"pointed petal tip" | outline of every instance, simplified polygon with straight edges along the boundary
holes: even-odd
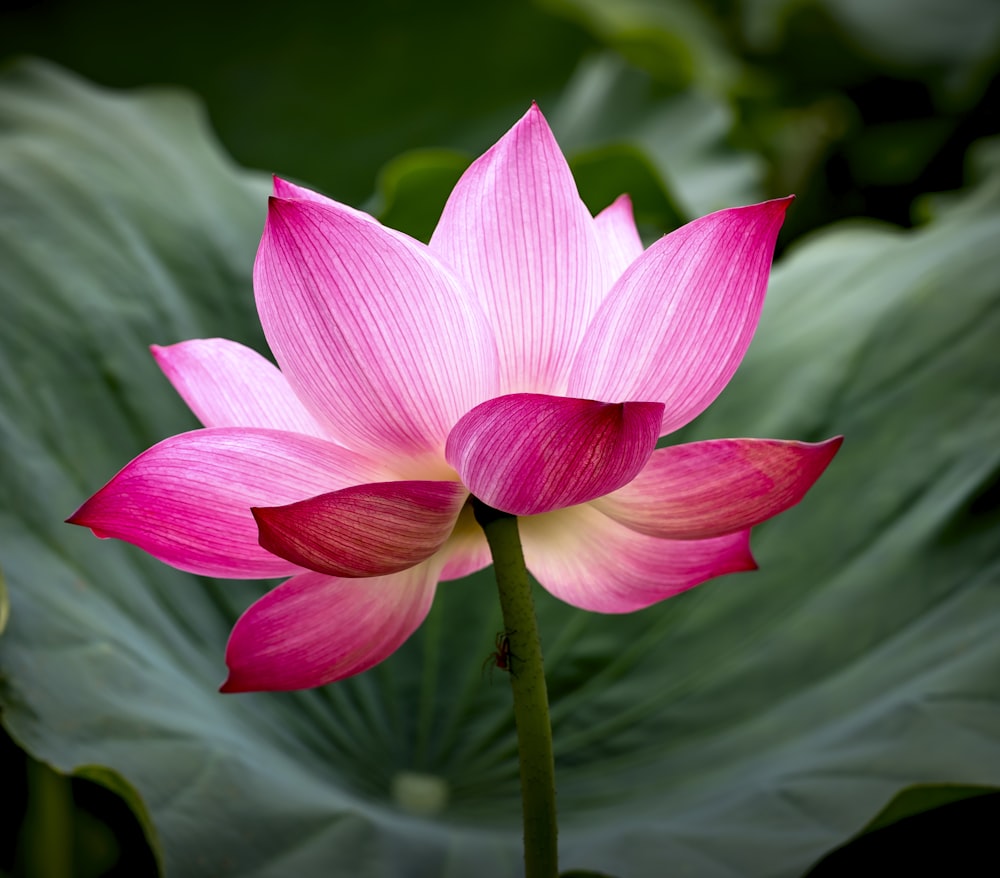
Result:
[[[754,211],[779,217],[784,217],[788,209],[797,197],[793,194],[778,198],[771,199],[741,207],[733,208],[736,210]],[[716,212],[720,214],[726,213],[726,209]]]
[[[151,355],[156,363],[162,371],[166,372],[171,355],[171,350],[177,347],[177,344],[166,345],[150,344],[149,349]]]
[[[273,194],[268,197],[268,215],[269,219],[272,214],[280,214],[284,206],[291,203],[291,199],[285,197],[277,194]]]
[[[789,208],[796,198],[795,194],[783,197],[722,209],[694,220],[693,223],[710,223],[726,217],[737,215],[750,216],[753,223],[763,223],[764,227],[773,226],[780,229]]]
[[[273,216],[277,218],[293,217],[307,209],[305,205],[321,203],[316,199],[312,199],[300,196],[298,192],[292,189],[292,185],[283,181],[273,194],[268,197],[268,221]],[[335,206],[332,201],[329,206]]]
[[[776,214],[784,216],[789,208],[796,198],[795,194],[789,194],[787,196],[763,202],[763,204],[772,208]]]
[[[173,353],[178,349],[182,349],[185,345],[216,341],[218,339],[190,339],[166,345],[150,344],[148,348],[156,363],[163,369]]]
[[[305,198],[298,197],[293,193],[282,192],[269,195],[261,248],[258,252],[258,261],[264,246],[264,241],[270,240],[272,246],[277,242],[296,239],[300,226],[314,223],[314,214],[310,216],[310,209],[318,203]]]
[[[304,197],[311,193],[303,187],[301,187],[275,174],[272,174],[272,195],[269,197],[285,200],[291,200]]]
[[[752,528],[747,528],[731,537],[735,540],[731,545],[728,553],[722,555],[719,559],[718,566],[708,579],[732,574],[751,572],[759,570],[759,565],[753,553],[751,546],[751,541]]]
[[[80,506],[72,515],[65,519],[65,523],[90,529],[95,536],[100,539],[108,539],[112,535],[102,530],[91,522],[90,508],[95,497],[91,497]]]
[[[537,102],[533,100],[529,108],[512,128],[517,128],[523,125],[540,126],[551,133],[549,125]]]
[[[823,472],[839,451],[843,444],[844,440],[844,435],[837,435],[830,438],[814,444],[817,452],[816,456],[817,458],[819,475]]]
[[[753,554],[749,541],[749,531],[748,538],[741,557],[734,564],[733,568],[730,572],[734,573],[747,572],[751,572],[759,570],[759,565]]]
[[[264,691],[278,691],[280,690],[268,689],[256,684],[246,674],[242,674],[230,668],[227,677],[217,690],[223,694],[236,694],[257,692]]]

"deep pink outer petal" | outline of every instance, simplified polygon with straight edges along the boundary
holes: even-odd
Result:
[[[595,224],[604,256],[608,264],[611,277],[616,279],[621,276],[631,263],[643,253],[644,248],[635,223],[631,199],[626,195],[622,195],[595,217]]]
[[[221,688],[223,692],[282,691],[316,687],[355,675],[382,661],[400,647],[425,618],[433,602],[438,568],[429,562],[390,576],[362,579],[340,579],[310,572],[293,577],[254,603],[236,623],[225,652],[230,675]]]
[[[637,478],[619,490],[593,502],[605,514],[631,529],[654,537],[685,540],[709,538],[750,528],[798,503],[824,471],[843,442],[840,436],[818,444],[762,439],[728,439],[707,441],[657,449]]]
[[[655,446],[662,410],[662,404],[637,402],[614,404],[536,394],[514,394],[489,400],[466,414],[449,434],[445,455],[471,492],[489,506],[517,515],[531,515],[585,502],[623,486],[642,469]]]
[[[790,199],[783,199],[756,205],[720,211],[687,224],[651,245],[629,268],[611,291],[588,329],[573,365],[567,395],[601,399],[635,399],[663,401],[665,405],[661,436],[680,428],[706,408],[726,385],[740,363],[756,329],[763,303],[775,241]]]
[[[346,446],[399,458],[440,452],[451,425],[475,404],[496,393],[497,367],[495,343],[483,312],[453,275],[423,245],[327,200],[272,199],[254,270],[254,285],[261,321],[272,352],[299,398],[332,435]]]
[[[602,613],[624,613],[644,608],[720,575],[757,569],[749,548],[749,531],[703,540],[680,541],[657,539],[626,528],[604,515],[590,503],[547,515],[521,519],[520,528],[526,563],[530,571],[551,594],[576,607]]]
[[[104,487],[82,505],[68,521],[91,528],[98,537],[124,539],[172,566],[199,574],[226,577],[267,578],[298,572],[299,567],[260,548],[252,505],[283,505],[313,494],[318,490],[335,490],[356,483],[392,478],[392,474],[370,459],[313,437],[262,429],[214,428],[177,435],[160,442],[129,463]]]
[[[252,509],[259,528],[261,545],[269,551],[307,569],[338,577],[365,577],[386,575],[414,566],[435,554],[449,538],[468,494],[464,486],[456,482],[420,481],[396,481],[354,486],[280,507]]]
[[[462,277],[481,303],[495,330],[501,357],[501,388],[506,391],[563,393],[574,353],[598,305],[615,280],[607,274],[593,220],[579,196],[571,172],[540,110],[534,105],[501,140],[468,168],[449,198],[429,246]]]
[[[322,429],[299,401],[283,375],[272,363],[256,352],[236,342],[219,338],[191,340],[164,347],[153,345],[151,350],[159,366],[193,412],[206,427],[256,427],[286,430],[307,435],[324,436]]]

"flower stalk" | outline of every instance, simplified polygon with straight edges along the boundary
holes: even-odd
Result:
[[[558,871],[556,798],[552,734],[541,646],[530,583],[521,545],[516,516],[494,509],[473,497],[472,504],[476,519],[483,529],[492,554],[509,653],[507,663],[511,683],[518,744],[522,798],[525,871],[526,878],[556,878]]]

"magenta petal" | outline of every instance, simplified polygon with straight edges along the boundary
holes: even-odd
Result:
[[[236,342],[219,338],[191,340],[164,347],[153,345],[151,350],[159,366],[192,411],[206,427],[256,427],[286,430],[316,436],[324,436],[322,429],[301,403],[278,368],[258,353]]]
[[[355,675],[381,662],[401,646],[425,618],[432,604],[438,572],[434,564],[424,564],[390,576],[362,579],[339,579],[312,572],[300,574],[275,588],[248,608],[236,623],[227,647],[226,661],[231,673],[222,687],[223,692],[294,690],[319,686]]]
[[[451,426],[468,409],[497,391],[496,345],[485,315],[454,275],[420,243],[326,199],[272,199],[254,270],[254,285],[261,322],[275,358],[298,396],[331,436],[347,446],[400,459],[439,453]]]
[[[724,210],[691,222],[654,243],[628,268],[605,299],[586,334],[575,359],[567,391],[568,395],[591,398],[660,400],[665,403],[661,436],[680,428],[708,406],[729,381],[741,361],[756,329],[764,298],[775,241],[790,198],[746,207]]]
[[[843,442],[840,436],[820,443],[754,439],[730,439],[706,441],[658,449],[638,476],[620,490],[594,501],[594,506],[610,517],[636,531],[656,537],[683,540],[713,537],[749,528],[797,504],[824,471]]]
[[[757,569],[749,548],[749,530],[710,539],[680,541],[659,539],[628,529],[604,515],[590,503],[538,517],[520,519],[520,529],[526,563],[530,571],[551,594],[576,607],[602,613],[626,613],[644,608],[721,575]]]
[[[430,243],[431,250],[453,267],[478,299],[495,330],[500,351],[501,385],[504,390],[563,393],[574,353],[596,309],[615,279],[607,273],[593,219],[579,196],[572,174],[540,110],[534,105],[500,141],[469,167],[451,193]]]
[[[162,441],[129,463],[68,520],[72,523],[91,528],[98,537],[124,539],[172,566],[199,574],[226,577],[268,578],[297,572],[299,567],[263,549],[258,543],[258,529],[250,510],[253,505],[284,505],[323,489],[336,490],[354,483],[392,477],[378,463],[326,441],[286,432],[237,428],[213,428],[177,435]]]
[[[446,457],[472,493],[489,506],[517,515],[531,515],[581,503],[610,492],[627,483],[642,469],[655,446],[663,408],[659,403],[631,402],[613,404],[537,394],[511,394],[482,403],[459,420],[447,440]]]
[[[449,538],[468,493],[460,483],[447,481],[396,481],[353,486],[284,506],[251,510],[259,526],[260,544],[269,551],[307,569],[337,577],[365,577],[387,575],[414,566],[436,553]]]

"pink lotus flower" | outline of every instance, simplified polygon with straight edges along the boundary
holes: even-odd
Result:
[[[426,246],[350,208],[276,178],[253,276],[263,329],[281,371],[249,348],[219,338],[152,348],[158,363],[205,428],[168,438],[132,461],[69,519],[103,536],[125,539],[178,569],[220,577],[292,577],[252,605],[235,625],[227,649],[227,691],[295,689],[320,685],[364,671],[393,653],[425,619],[439,581],[466,576],[491,560],[468,503],[470,495],[519,517],[527,566],[546,590],[576,607],[608,614],[638,610],[720,575],[754,568],[748,529],[798,502],[830,462],[841,439],[819,443],[727,438],[654,450],[657,439],[686,424],[709,405],[730,380],[751,341],[761,309],[775,240],[790,198],[721,211],[677,229],[643,251],[626,196],[592,218],[579,197],[570,171],[540,111],[533,106],[508,134],[467,170],[450,197],[430,244]]]

